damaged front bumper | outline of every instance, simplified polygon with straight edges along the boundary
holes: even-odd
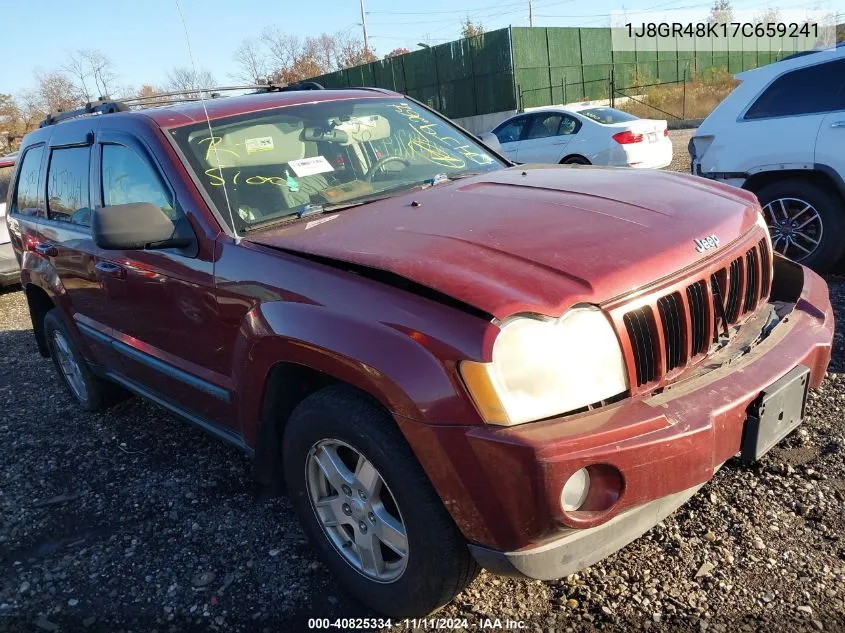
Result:
[[[825,282],[813,272],[778,257],[772,302],[754,323],[747,323],[741,337],[657,395],[640,399],[631,399],[576,416],[502,429],[483,427],[467,430],[466,437],[479,462],[498,483],[496,503],[502,514],[486,527],[500,539],[495,546],[477,543],[470,546],[480,565],[495,573],[550,579],[565,576],[594,563],[625,546],[674,511],[707,482],[725,461],[741,452],[754,459],[801,422],[802,404],[792,402],[822,382],[831,352],[834,322]],[[593,486],[606,488],[589,494],[594,501],[576,511],[564,512],[560,502],[563,485],[579,469],[588,469]],[[761,432],[759,416],[766,415],[764,401],[787,407],[791,420],[767,422]],[[752,433],[750,419],[758,421]]]

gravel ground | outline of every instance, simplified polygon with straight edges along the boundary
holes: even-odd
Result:
[[[100,415],[81,412],[57,384],[50,362],[36,355],[23,293],[13,290],[0,293],[0,571],[0,631],[305,631],[308,617],[375,617],[345,595],[306,544],[284,498],[261,500],[253,488],[250,463],[239,452],[136,398]],[[823,386],[811,395],[807,423],[752,468],[732,461],[681,510],[625,549],[583,572],[556,582],[517,581],[484,574],[437,617],[466,619],[469,631],[482,628],[485,618],[520,621],[527,631],[662,630],[705,631],[845,631],[845,440],[845,347],[842,334],[837,334],[835,357]],[[839,322],[845,321],[845,278],[828,278]],[[674,133],[678,169],[685,170],[687,132]]]

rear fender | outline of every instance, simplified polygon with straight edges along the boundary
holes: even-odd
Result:
[[[75,343],[86,358],[93,358],[87,339],[81,335],[72,317],[74,312],[65,287],[58,273],[48,259],[32,251],[23,251],[21,259],[21,285],[27,293],[31,287],[37,287],[44,291],[53,304],[58,310],[60,316],[68,328]],[[33,320],[33,326],[39,346],[39,351],[43,354],[47,353],[44,341],[37,328],[37,324]]]

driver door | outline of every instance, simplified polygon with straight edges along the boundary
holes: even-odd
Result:
[[[200,425],[208,426],[210,430],[238,435],[230,375],[227,371],[229,360],[222,345],[221,323],[217,310],[213,271],[214,243],[197,234],[198,244],[195,253],[181,249],[104,251],[109,267],[102,275],[108,307],[107,323],[122,362],[121,379],[154,400],[163,401]],[[124,132],[104,132],[99,135],[96,156],[98,182],[96,203],[102,207],[143,201],[154,204],[173,217],[183,213],[180,203],[155,159],[144,143]]]

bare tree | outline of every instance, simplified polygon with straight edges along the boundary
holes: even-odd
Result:
[[[22,110],[20,106],[14,98],[10,95],[4,94],[0,94],[0,135],[0,152],[5,153],[13,150],[17,140],[21,138],[27,131]]]
[[[373,48],[365,48],[363,40],[356,34],[347,31],[335,33],[335,37],[338,52],[337,69],[347,68],[375,61],[378,59]]]
[[[52,71],[48,72],[36,71],[35,76],[35,87],[34,92],[31,96],[33,108],[45,113],[69,110],[79,106],[84,100],[77,87],[66,75],[58,71]]]
[[[468,14],[465,19],[461,23],[461,36],[465,38],[473,37],[484,33],[484,25],[480,22],[472,22],[472,21]]]
[[[324,33],[315,38],[308,38],[305,44],[305,48],[309,53],[324,70],[324,74],[338,68],[339,51],[338,50],[338,37]]]
[[[713,7],[712,6],[708,20],[709,24],[730,24],[733,20],[733,9],[730,0],[715,0]]]
[[[260,39],[270,56],[272,63],[276,69],[283,69],[292,66],[301,53],[302,43],[298,36],[282,32],[276,27],[266,27],[261,34]]]
[[[83,101],[92,101],[102,97],[109,97],[117,88],[117,77],[113,69],[111,61],[101,51],[93,49],[81,49],[71,54],[66,64],[60,69],[70,75],[78,91],[78,98]]]
[[[167,75],[167,81],[165,87],[167,91],[179,91],[184,93],[186,97],[199,98],[203,89],[212,88],[215,84],[215,80],[213,76],[209,71],[203,70],[195,70],[191,68],[183,67],[174,67]]]
[[[234,53],[234,59],[239,68],[238,79],[249,83],[253,83],[257,84],[265,82],[270,74],[268,59],[268,54],[263,50],[261,46],[251,39],[244,39]]]
[[[770,7],[763,11],[756,14],[754,20],[755,23],[764,25],[771,24],[778,24],[781,20],[780,10]]]

